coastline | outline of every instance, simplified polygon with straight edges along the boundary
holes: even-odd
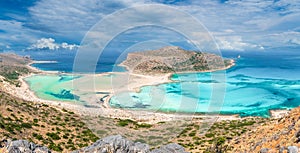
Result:
[[[33,75],[39,74],[42,75],[69,74],[67,73],[62,73],[50,71],[50,72],[37,69],[30,65],[34,62],[30,62],[27,66],[34,72],[28,75],[22,76],[18,79],[21,83],[21,87],[14,87],[7,83],[4,83],[4,89],[11,94],[23,99],[29,101],[44,103],[60,108],[69,109],[82,116],[86,115],[93,116],[101,116],[113,118],[128,119],[135,120],[139,122],[143,122],[153,124],[160,122],[170,121],[177,120],[186,119],[191,120],[195,118],[207,119],[216,121],[229,120],[236,120],[243,119],[237,114],[227,115],[223,115],[219,114],[214,116],[202,114],[195,114],[173,113],[157,112],[145,111],[131,110],[118,108],[114,108],[110,107],[109,102],[114,93],[112,92],[105,98],[103,103],[96,103],[90,106],[93,107],[86,107],[82,105],[70,102],[66,102],[47,100],[42,99],[36,96],[34,92],[30,90],[28,83],[24,79]],[[151,85],[157,85],[165,83],[173,80],[170,80],[171,73],[165,75],[160,77],[156,76],[147,76],[140,74],[128,74],[136,77],[140,77],[148,81],[139,81],[130,85],[131,88],[126,89],[138,92],[141,87]],[[282,117],[282,115],[288,114],[289,110],[269,110],[273,117]],[[108,73],[92,74],[81,74],[79,75],[94,76],[102,76],[106,75],[123,73],[125,72],[106,72]],[[230,68],[235,65],[234,60],[230,63],[232,64],[223,69]]]
[[[173,73],[174,74],[178,73],[177,74],[192,73],[199,73],[212,72],[224,70],[226,70],[236,65],[235,62],[235,60],[231,59],[230,60],[230,64],[227,66],[222,68],[216,69],[207,70],[201,71],[188,71],[178,72],[168,73],[171,74],[170,77]],[[123,67],[126,69],[126,70],[132,73],[133,73],[131,69],[127,66],[121,63],[117,65]],[[155,74],[158,75],[162,75],[160,74]],[[141,75],[143,75],[142,73]]]
[[[198,115],[178,113],[166,113],[158,112],[144,111],[126,110],[128,109],[113,108],[109,106],[109,100],[112,95],[106,98],[104,103],[99,105],[101,107],[86,107],[82,105],[70,102],[64,102],[47,100],[41,99],[34,94],[34,92],[29,89],[29,85],[23,79],[30,76],[30,75],[26,76],[21,76],[20,80],[22,84],[21,87],[13,87],[7,83],[4,87],[6,91],[15,96],[25,100],[39,103],[43,103],[62,109],[62,108],[73,111],[77,114],[81,116],[86,116],[86,115],[95,117],[100,116],[112,118],[129,119],[144,123],[155,124],[161,122],[171,121],[178,120],[191,120],[195,118],[200,118],[204,120],[206,119],[213,120],[232,120],[241,119],[236,115],[218,115],[214,116],[208,115]],[[30,74],[33,75],[35,74]]]

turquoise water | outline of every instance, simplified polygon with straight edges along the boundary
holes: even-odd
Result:
[[[72,87],[72,83],[71,85],[72,80],[79,78],[81,77],[79,76],[65,75],[35,75],[24,79],[29,85],[30,89],[39,97],[46,100],[67,101],[75,102],[80,100],[79,99],[80,97],[72,93],[74,89]]]
[[[239,114],[242,116],[258,116],[269,117],[269,109],[288,109],[300,106],[300,55],[299,51],[287,52],[275,52],[225,52],[223,55],[228,58],[235,58],[241,54],[241,59],[236,59],[236,65],[224,72],[226,80],[221,82],[213,77],[215,73],[190,73],[173,75],[172,78],[175,82],[153,86],[148,86],[142,87],[140,92],[127,92],[119,93],[112,97],[109,104],[113,107],[132,109],[171,112],[201,113],[212,112],[220,112],[223,114]],[[82,100],[81,96],[85,96],[88,94],[95,94],[94,90],[86,91],[93,86],[87,84],[83,92],[78,92],[77,89],[73,89],[72,81],[81,77],[80,76],[60,75],[37,75],[26,79],[32,89],[38,97],[49,100],[68,101],[78,102]],[[102,91],[100,86],[106,86],[102,89],[109,89],[110,83],[109,81],[111,76],[108,75],[103,77],[99,84],[99,91]],[[52,70],[56,70],[55,64],[50,65]],[[57,68],[62,70],[62,67]]]
[[[216,111],[220,110],[222,114],[239,114],[242,116],[269,116],[268,109],[273,109],[292,108],[300,105],[300,81],[290,80],[274,79],[258,78],[231,74],[227,76],[226,91],[224,101],[217,102],[219,109],[216,109]],[[181,74],[177,76],[182,80],[178,83],[170,83],[157,86],[149,86],[143,87],[140,93],[129,93],[133,98],[127,98],[126,100],[121,96],[125,96],[127,93],[123,93],[112,98],[110,102],[114,107],[147,109],[153,110],[185,112],[195,113],[193,112],[203,113],[208,112],[208,110],[211,105],[212,83],[200,80],[192,80],[188,79],[190,75],[196,75],[194,74]],[[198,73],[198,77],[204,80],[208,79],[210,75]]]
[[[224,114],[239,114],[242,116],[256,116],[269,117],[269,109],[287,109],[296,107],[300,105],[300,64],[299,60],[293,58],[288,54],[269,55],[265,53],[251,54],[244,54],[241,59],[236,59],[237,65],[226,71],[226,82],[220,82],[212,76],[216,73],[197,73],[177,74],[172,76],[172,80],[177,81],[173,83],[163,84],[156,86],[149,86],[143,87],[139,93],[131,92],[121,93],[115,96],[110,100],[110,104],[115,107],[134,109],[139,109],[157,111],[174,112],[201,113],[214,112]],[[223,88],[224,85],[226,92],[223,92]]]
[[[59,75],[55,74],[50,74],[46,75],[41,74],[35,75],[25,78],[25,80],[28,84],[30,88],[39,98],[47,100],[63,101],[68,102],[72,102],[83,105],[87,106],[92,103],[101,101],[100,99],[109,94],[112,88],[111,84],[112,78],[123,78],[124,76],[120,74],[108,74],[95,77],[92,75],[79,75],[63,74]]]

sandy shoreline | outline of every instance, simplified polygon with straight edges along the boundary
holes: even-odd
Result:
[[[111,97],[115,94],[119,92],[129,91],[139,91],[140,88],[144,86],[155,85],[171,82],[170,78],[171,74],[167,74],[159,76],[149,76],[138,74],[131,74],[127,73],[126,77],[128,82],[125,82],[127,85],[121,87],[115,86],[116,90],[107,91],[111,93],[105,98],[103,103],[91,103],[90,107],[86,107],[82,105],[70,102],[63,102],[47,100],[43,100],[36,96],[34,92],[30,90],[30,87],[24,79],[31,76],[37,74],[48,75],[61,74],[65,73],[43,71],[29,65],[35,62],[31,62],[27,66],[35,72],[25,76],[21,76],[19,80],[21,83],[21,87],[17,87],[13,86],[6,82],[4,82],[4,90],[13,95],[23,99],[29,101],[44,103],[57,107],[71,110],[80,115],[101,116],[113,118],[130,119],[135,120],[141,122],[152,123],[156,123],[165,121],[180,120],[191,120],[194,118],[198,118],[211,120],[215,121],[224,120],[233,120],[242,119],[237,115],[199,115],[176,113],[168,113],[145,111],[138,111],[128,110],[116,108],[111,108],[109,105],[109,101]],[[93,74],[79,74],[81,75],[85,75],[89,77],[97,77],[107,75],[124,73],[122,72],[107,72],[109,73]],[[277,118],[283,115],[286,115],[288,111],[282,110],[272,110],[271,113],[276,115],[271,115]],[[235,65],[233,59],[231,65],[221,70],[227,69]],[[119,81],[124,83],[124,80],[119,80]]]

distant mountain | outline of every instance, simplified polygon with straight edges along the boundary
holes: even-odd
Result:
[[[150,74],[170,73],[181,72],[191,72],[212,71],[221,69],[225,69],[229,67],[233,64],[233,60],[224,59],[220,56],[214,54],[201,52],[191,51],[185,50],[179,47],[173,46],[168,46],[170,47],[165,47],[157,50],[153,50],[138,52],[129,53],[126,60],[121,63],[120,66],[124,66],[130,71],[135,72],[133,73]]]

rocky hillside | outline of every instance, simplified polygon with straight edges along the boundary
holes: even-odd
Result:
[[[235,139],[230,142],[230,146],[232,146],[234,152],[261,152],[266,153],[283,152],[296,153],[300,152],[299,147],[300,149],[300,109],[299,107],[292,110],[288,115],[283,117],[279,119],[274,119],[259,126],[253,128],[239,137]]]
[[[82,122],[80,117],[72,112],[64,109],[57,108],[44,104],[37,103],[25,101],[12,96],[0,90],[0,140],[10,138],[14,140],[25,139],[35,143],[44,145],[51,149],[59,152],[64,151],[69,151],[81,148],[89,145],[96,141],[99,138],[93,134],[91,130],[88,129],[84,122]],[[0,88],[1,90],[1,83]]]
[[[20,86],[20,84],[18,80],[19,76],[30,73],[30,72],[34,70],[30,69],[27,65],[32,61],[28,58],[19,56],[14,54],[13,54],[4,53],[0,54],[0,73],[3,78],[4,76],[4,80],[13,84],[17,86]]]
[[[299,131],[299,112],[300,108],[293,110],[290,115],[279,119],[246,118],[239,121],[225,121],[217,122],[201,137],[197,137],[199,131],[197,131],[197,124],[191,124],[179,135],[175,141],[181,145],[173,143],[159,147],[160,148],[152,149],[148,144],[131,141],[119,135],[115,135],[106,137],[97,141],[91,145],[71,152],[74,153],[111,153],[115,152],[126,153],[135,153],[139,152],[144,153],[180,153],[193,152],[216,153],[230,152],[237,153],[235,152],[264,153],[299,153],[299,142],[300,138]],[[0,144],[0,152],[28,152],[49,153],[54,152],[46,147],[23,140],[17,140],[13,141],[9,140],[3,140]]]
[[[182,49],[179,47],[170,46],[172,47],[166,47],[156,50],[129,53],[126,60],[119,65],[127,67],[125,68],[136,73],[147,74],[167,73],[178,72],[204,71],[211,71],[219,69],[224,69],[232,64],[232,60],[225,59],[225,60],[221,57],[217,55],[208,53],[201,52],[189,51]]]
[[[135,143],[126,139],[119,135],[114,135],[116,136],[110,136],[99,140],[93,144],[87,147],[74,151],[71,152],[74,153],[186,153],[183,147],[177,144],[169,144],[161,147],[157,149],[152,150],[148,149],[150,148],[147,144],[136,142],[138,143]],[[5,140],[1,142],[0,147],[0,152],[3,153],[7,152],[12,153],[17,153],[21,152],[28,153],[49,153],[54,152],[47,148],[24,140],[17,140],[15,141]]]

